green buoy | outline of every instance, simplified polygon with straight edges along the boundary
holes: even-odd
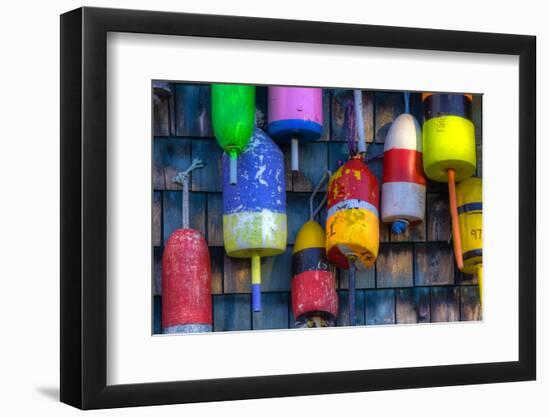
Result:
[[[214,133],[218,143],[229,156],[230,160],[230,184],[237,184],[237,158],[239,154],[245,150],[253,133],[255,114],[255,86],[224,84],[212,84],[211,88],[212,108],[212,120]]]

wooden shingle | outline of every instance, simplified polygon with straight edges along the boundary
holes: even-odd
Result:
[[[249,294],[226,294],[222,295],[213,295],[213,311],[214,331],[230,331],[251,330],[251,299]]]
[[[426,202],[427,208],[426,222],[427,224],[427,241],[448,241],[450,238],[450,232],[451,226],[449,206],[449,196],[445,193],[428,193]]]
[[[155,334],[162,334],[162,296],[153,296],[153,305],[152,320],[153,324],[152,333]]]
[[[209,246],[223,246],[223,216],[222,193],[207,193],[207,240]]]
[[[454,284],[454,267],[455,269],[453,250],[451,244],[431,242],[424,244],[417,244],[415,247],[416,262],[415,263],[415,285],[420,286],[445,285]]]
[[[209,251],[211,267],[211,273],[212,283],[211,288],[212,294],[223,294],[223,276],[224,254],[225,251],[223,247],[209,247]]]
[[[191,163],[191,143],[189,139],[181,138],[162,138],[155,141],[161,144],[162,158],[162,167],[164,179],[164,189],[169,190],[182,190],[182,185],[173,181],[174,177],[179,173],[188,169]]]
[[[298,192],[311,192],[324,175],[328,168],[328,142],[316,141],[318,142],[301,142],[299,146],[299,154],[305,156],[299,160],[299,171],[292,172],[293,191]],[[326,190],[326,184],[324,184],[321,190]]]
[[[449,286],[447,287],[431,287],[431,322],[445,322],[460,321],[460,295],[458,287]]]
[[[460,314],[460,320],[465,321],[477,321],[482,320],[482,310],[480,302],[479,291],[479,286],[467,286],[460,288],[460,301],[461,305]]]
[[[354,93],[352,89],[332,89],[331,108],[331,115],[332,119],[331,128],[331,141],[336,141],[345,142],[350,134],[350,129],[354,128],[355,133],[354,137],[356,140],[358,136],[356,131],[357,125],[355,120],[354,101]],[[367,142],[373,142],[373,93],[368,91],[362,91],[363,111],[363,118],[365,138]]]
[[[399,324],[426,323],[430,322],[430,288],[415,287],[415,288],[396,289],[396,323]]]
[[[162,192],[155,191],[153,192],[152,213],[152,242],[153,246],[157,247],[161,245],[162,239]]]
[[[152,283],[153,295],[158,296],[162,295],[162,252],[163,252],[162,248],[155,247],[153,250],[153,278]]]
[[[309,194],[303,193],[287,193],[287,244],[294,244],[298,231],[309,219]]]
[[[197,84],[175,84],[175,105],[176,135],[188,137],[213,137],[213,133],[211,125],[211,109],[210,86]]]
[[[395,323],[395,289],[389,289],[387,290],[366,290],[365,295],[366,321],[366,325],[386,325]]]
[[[262,293],[262,311],[252,313],[253,318],[252,322],[254,330],[260,330],[288,328],[289,298],[289,292],[274,292],[272,293]]]
[[[153,190],[165,190],[165,185],[163,167],[163,138],[154,138],[153,143],[153,156],[152,179],[152,184]]]
[[[251,290],[251,260],[249,259],[233,258],[224,253],[223,280],[223,286],[224,294],[239,293],[249,293]]]
[[[292,275],[291,267],[292,265],[292,246],[288,246],[283,254],[276,256],[262,258],[261,266],[262,284],[262,291],[290,291],[290,283]]]
[[[154,136],[170,136],[172,132],[171,128],[171,124],[173,116],[173,99],[170,94],[163,95],[153,94],[153,132]]]
[[[380,143],[384,143],[386,135],[394,119],[404,112],[404,94],[401,92],[374,92],[375,112],[375,142]]]
[[[348,296],[348,290],[338,290],[338,314],[336,322],[338,326],[349,326]],[[365,325],[365,290],[356,290],[356,305],[355,309],[356,321],[356,325]]]
[[[174,230],[182,227],[182,191],[165,191],[163,202],[163,232],[164,242],[166,242]],[[205,236],[205,222],[206,216],[205,212],[206,206],[205,193],[189,193],[189,212],[190,228],[200,231]]]
[[[215,140],[209,139],[192,140],[191,151],[191,159],[200,158],[205,165],[204,167],[193,171],[191,175],[191,191],[220,192],[222,187],[222,157],[223,151],[217,144]]]
[[[411,244],[387,244],[381,246],[376,263],[376,278],[377,288],[389,288],[408,287],[413,286],[413,250]]]

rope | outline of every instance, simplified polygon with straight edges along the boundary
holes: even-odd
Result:
[[[355,106],[353,102],[348,102],[346,106],[345,113],[345,118],[348,122],[348,127],[346,130],[346,138],[350,157],[356,155],[358,151],[356,140],[355,142],[356,128],[355,117],[353,117],[355,109]]]
[[[410,112],[410,91],[409,93],[408,91],[403,93],[404,95],[404,105],[405,103],[404,110],[405,108],[404,112],[409,114]]]
[[[198,158],[193,160],[190,166],[184,171],[177,174],[171,181],[182,185],[182,228],[186,229],[189,228],[189,180],[190,174],[193,170],[204,167],[204,163]]]
[[[362,90],[354,90],[354,103],[355,117],[357,129],[358,143],[358,152],[364,154],[365,154],[367,150],[364,129],[363,111]]]
[[[325,181],[330,178],[331,174],[332,174],[330,170],[327,170],[319,182],[316,186],[311,195],[309,200],[310,216],[310,220],[314,220],[314,219],[319,212],[326,201],[327,197],[326,192],[320,203],[314,211],[313,207],[313,203],[315,195],[316,195]]]

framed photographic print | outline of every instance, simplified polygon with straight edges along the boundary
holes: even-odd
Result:
[[[144,11],[83,8],[61,15],[61,401],[84,409],[533,380],[536,371],[535,263],[536,233],[535,153],[535,38],[529,36]]]

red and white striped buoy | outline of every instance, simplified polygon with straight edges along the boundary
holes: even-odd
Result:
[[[409,223],[413,224],[424,221],[425,212],[426,179],[424,175],[422,164],[422,135],[420,126],[412,114],[404,113],[395,119],[391,126],[385,139],[381,204],[381,217],[383,222],[392,223],[392,231],[396,233],[403,233]]]

